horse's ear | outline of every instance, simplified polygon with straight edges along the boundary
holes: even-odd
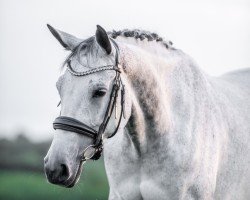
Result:
[[[108,54],[110,54],[112,50],[111,44],[108,36],[106,32],[101,26],[97,25],[97,27],[96,34],[95,34],[97,42],[107,53]]]
[[[47,26],[48,27],[50,31],[53,35],[60,43],[62,46],[68,50],[73,50],[82,40],[78,38],[77,38],[74,36],[64,32],[56,29],[51,26],[48,23]]]

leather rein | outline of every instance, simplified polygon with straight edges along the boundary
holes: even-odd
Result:
[[[111,39],[112,43],[113,43],[116,50],[115,61],[115,65],[108,65],[99,67],[83,72],[77,72],[73,70],[69,61],[67,68],[70,73],[75,76],[84,76],[102,71],[107,70],[116,70],[116,75],[113,82],[112,90],[110,96],[109,102],[107,106],[104,118],[100,126],[99,127],[98,132],[89,126],[73,118],[65,116],[60,116],[55,119],[53,123],[53,127],[55,130],[58,129],[77,133],[94,139],[93,145],[96,150],[94,154],[91,159],[96,160],[100,158],[103,148],[103,135],[105,131],[114,110],[115,110],[115,117],[116,115],[116,106],[118,94],[119,90],[121,93],[121,110],[118,123],[114,131],[108,138],[113,137],[117,132],[121,123],[122,115],[123,115],[125,119],[124,106],[124,99],[125,89],[120,76],[121,72],[119,68],[119,48],[115,41]]]

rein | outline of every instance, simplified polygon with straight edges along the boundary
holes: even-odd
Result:
[[[55,119],[53,123],[53,127],[55,130],[58,129],[77,133],[94,139],[93,145],[90,146],[94,148],[93,154],[88,159],[84,154],[82,160],[92,159],[97,161],[100,157],[103,149],[103,135],[105,131],[114,110],[115,110],[115,117],[116,115],[116,106],[119,89],[121,94],[121,110],[117,127],[114,131],[108,138],[113,137],[117,132],[121,123],[122,115],[123,115],[125,119],[124,110],[124,98],[125,90],[120,75],[121,72],[119,68],[119,48],[116,42],[111,39],[111,40],[114,45],[116,50],[115,61],[115,65],[108,65],[99,67],[83,72],[77,72],[73,70],[69,61],[67,68],[70,73],[74,76],[84,76],[106,70],[116,70],[116,75],[113,82],[112,90],[110,96],[109,103],[108,103],[104,118],[100,126],[99,127],[98,132],[89,126],[73,118],[65,116],[60,116]]]

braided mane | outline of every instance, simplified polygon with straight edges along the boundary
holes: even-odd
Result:
[[[172,41],[164,41],[162,37],[160,37],[157,33],[153,33],[148,31],[136,29],[131,30],[125,29],[123,30],[115,31],[114,29],[112,32],[108,32],[108,35],[114,39],[115,39],[119,36],[128,37],[132,37],[136,39],[140,39],[141,41],[145,39],[147,39],[149,41],[154,41],[162,43],[167,49],[173,45]]]
[[[174,44],[170,41],[164,41],[163,38],[158,35],[158,34],[143,30],[135,29],[131,30],[126,29],[117,31],[113,30],[112,32],[107,32],[107,33],[111,38],[115,39],[120,36],[129,38],[130,37],[141,40],[142,42],[145,38],[146,39],[150,42],[150,41],[154,41],[158,42],[162,44],[168,49],[175,49],[171,46]],[[84,40],[77,46],[75,48],[66,59],[63,63],[62,68],[70,61],[72,57],[76,55],[78,59],[78,60],[81,64],[80,57],[80,53],[82,49],[88,50],[89,51],[93,51],[93,46],[95,39],[95,37],[93,36],[89,38],[85,40]]]

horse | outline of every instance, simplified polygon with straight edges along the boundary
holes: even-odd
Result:
[[[55,131],[53,140],[44,161],[45,172],[49,182],[66,187],[73,187],[79,179],[82,169],[82,165],[89,159],[98,159],[103,150],[105,167],[110,189],[109,194],[109,200],[159,200],[164,199],[177,200],[206,199],[227,200],[231,199],[236,200],[250,199],[250,144],[250,69],[244,69],[227,73],[216,78],[204,73],[191,57],[182,51],[174,47],[172,42],[164,39],[155,33],[137,29],[106,32],[102,27],[98,25],[94,36],[85,39],[81,39],[47,25],[50,31],[65,49],[70,52],[63,65],[65,69],[56,84],[61,100],[61,117],[54,122]],[[114,96],[112,88],[116,88]],[[103,122],[108,118],[108,122]],[[107,109],[109,114],[107,118]]]

